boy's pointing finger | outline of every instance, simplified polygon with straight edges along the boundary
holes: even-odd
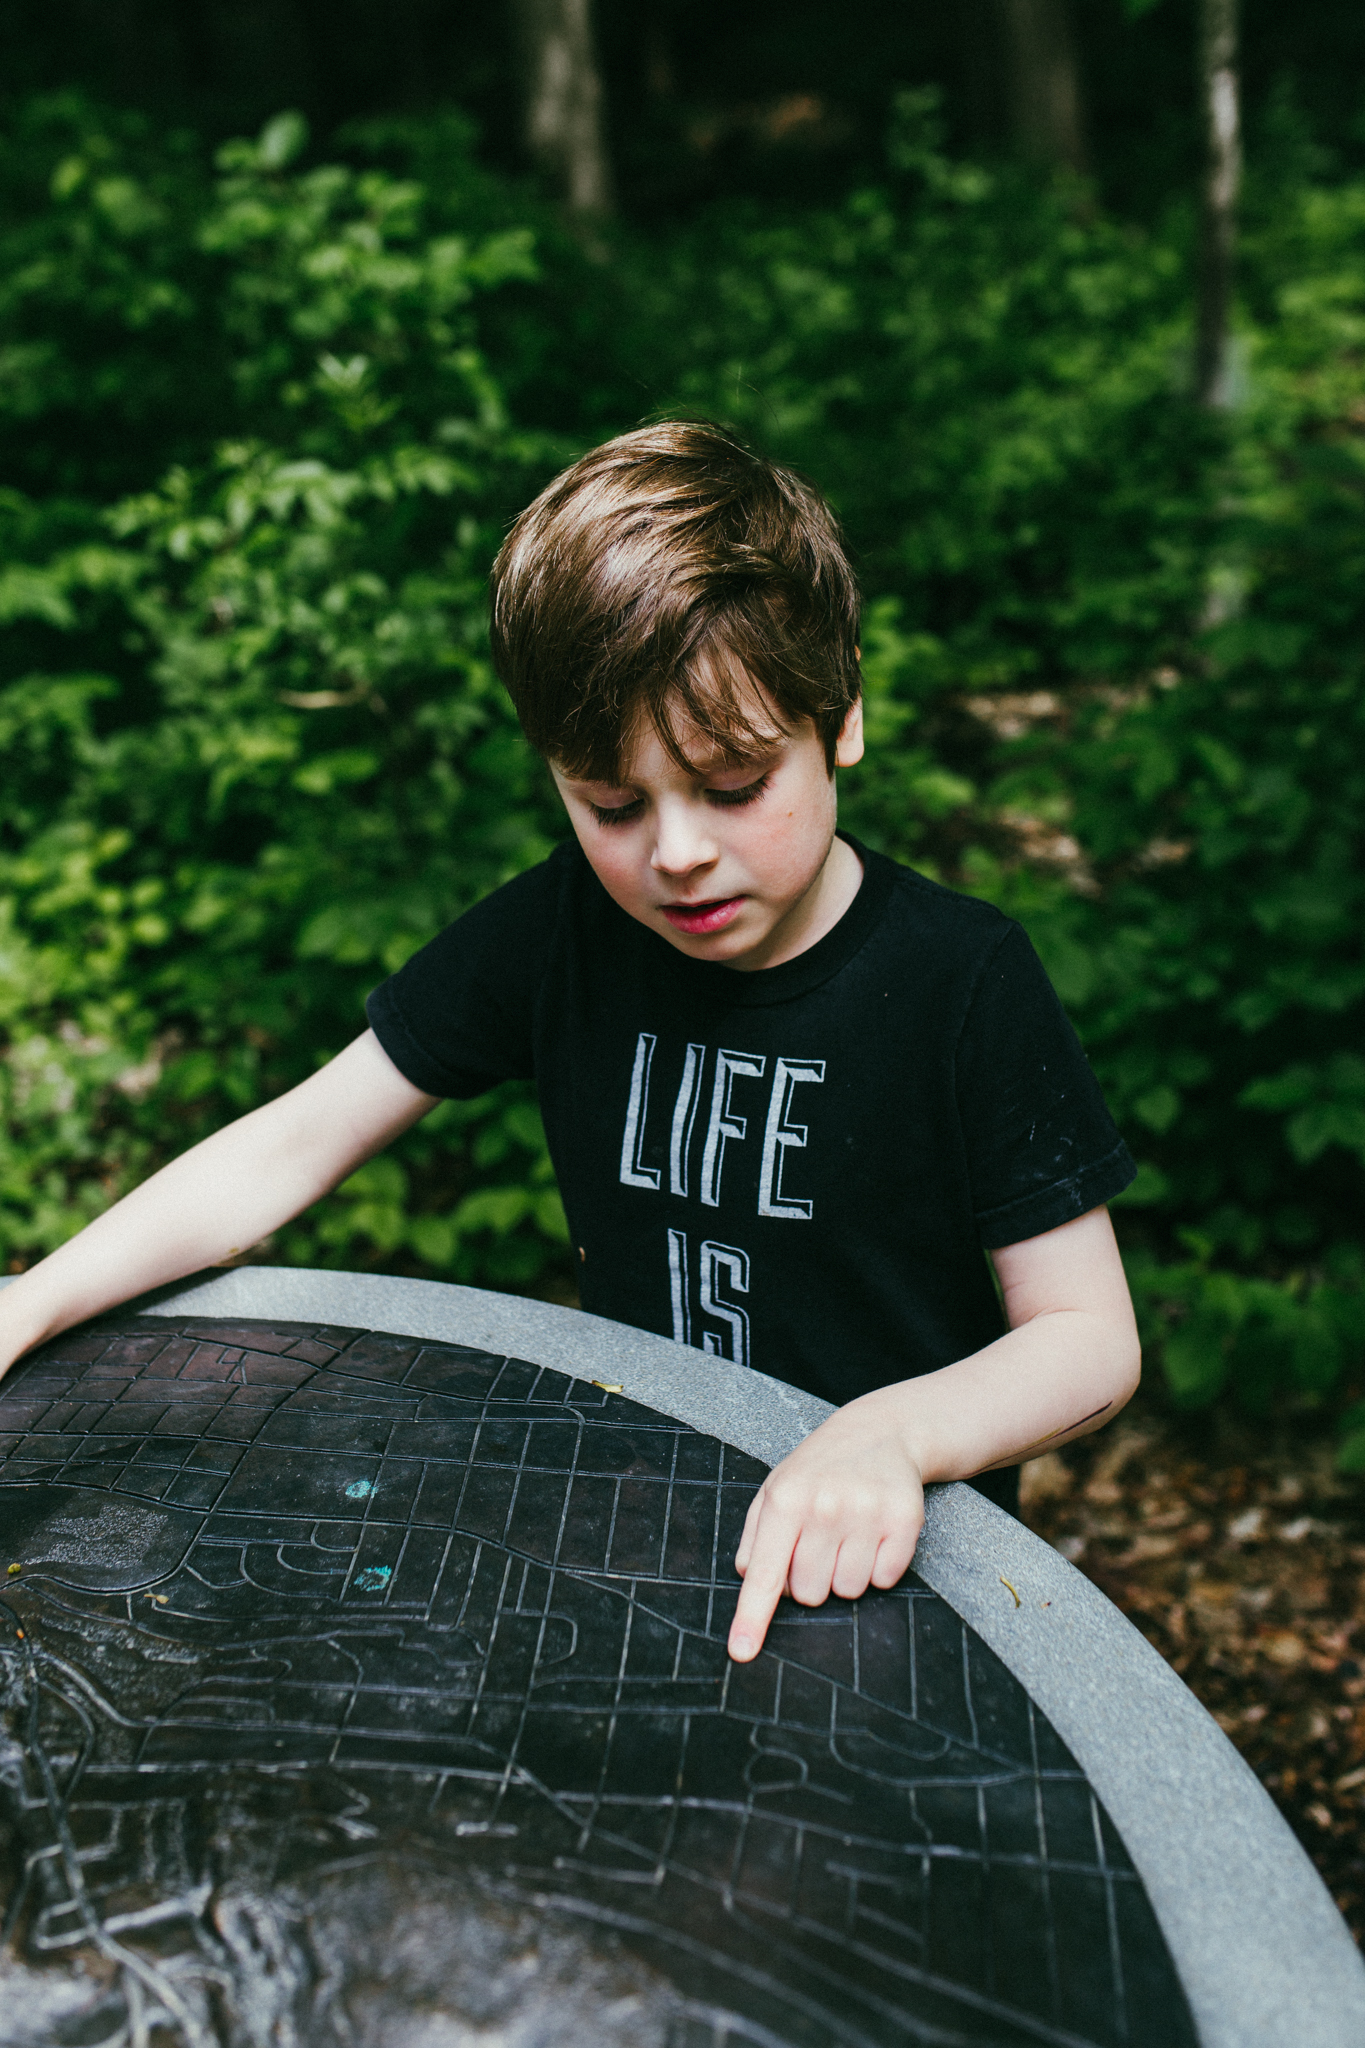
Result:
[[[761,1521],[752,1544],[739,1600],[728,1638],[728,1653],[735,1662],[749,1662],[758,1654],[779,1601],[785,1591],[794,1544],[793,1533],[788,1529],[780,1533],[770,1511]]]
[[[746,1579],[730,1632],[727,1646],[730,1657],[737,1662],[751,1661],[760,1651],[769,1625],[784,1589],[784,1580],[773,1580],[760,1592],[752,1570]]]

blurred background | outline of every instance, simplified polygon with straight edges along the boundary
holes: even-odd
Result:
[[[20,1272],[173,1152],[315,1068],[361,1028],[363,994],[469,903],[548,851],[564,827],[488,667],[483,579],[507,521],[556,469],[608,434],[678,408],[718,418],[821,483],[844,519],[863,583],[871,752],[840,788],[844,822],[872,844],[1023,919],[1072,1013],[1142,1172],[1115,1212],[1147,1343],[1149,1386],[1119,1432],[1030,1469],[1029,1514],[1122,1602],[1213,1705],[1300,1829],[1358,1927],[1365,1921],[1365,1520],[1365,1064],[1361,822],[1365,793],[1365,21],[1357,1],[925,0],[492,0],[0,0],[0,1259]],[[436,1114],[251,1258],[383,1270],[574,1298],[562,1216],[532,1095],[514,1088]]]

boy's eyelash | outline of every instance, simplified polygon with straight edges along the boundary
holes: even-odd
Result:
[[[722,807],[731,808],[742,807],[759,799],[766,791],[770,778],[770,770],[753,783],[734,790],[711,790],[706,793],[712,802]],[[627,804],[608,808],[589,802],[589,808],[598,823],[607,827],[632,822],[641,814],[644,799],[637,799]]]
[[[589,808],[599,824],[610,826],[633,821],[640,813],[643,808],[643,799],[637,799],[630,803],[617,807],[605,808],[589,802]]]
[[[740,807],[758,800],[765,792],[769,782],[771,771],[767,771],[754,782],[737,789],[724,791],[712,790],[707,792],[713,803],[726,807]]]

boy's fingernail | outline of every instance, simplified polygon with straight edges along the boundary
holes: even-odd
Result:
[[[731,1638],[730,1649],[732,1657],[741,1660],[746,1660],[752,1657],[755,1652],[756,1646],[752,1637],[746,1634],[739,1634]]]

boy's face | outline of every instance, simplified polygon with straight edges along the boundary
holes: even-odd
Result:
[[[748,970],[775,965],[808,949],[843,916],[861,881],[861,867],[848,843],[835,839],[836,799],[822,741],[809,721],[786,734],[756,705],[760,745],[742,765],[729,764],[699,732],[677,734],[691,768],[677,766],[650,725],[637,737],[620,785],[574,779],[550,764],[574,830],[599,880],[619,907],[690,957]],[[836,765],[853,765],[863,754],[861,703],[852,707],[838,741]]]

